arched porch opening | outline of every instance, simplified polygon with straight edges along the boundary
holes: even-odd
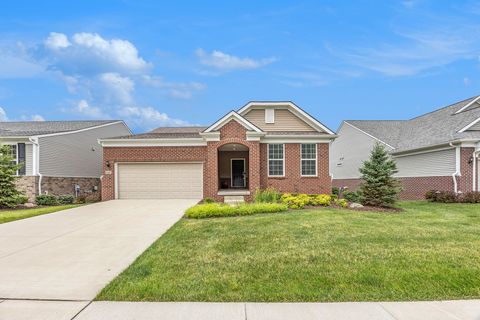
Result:
[[[249,148],[241,143],[230,143],[221,145],[217,150],[218,154],[218,181],[219,191],[232,190],[240,191],[241,190],[249,190],[249,169],[250,165],[249,156]]]

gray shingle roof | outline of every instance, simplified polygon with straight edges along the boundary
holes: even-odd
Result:
[[[348,120],[345,121],[390,145],[394,147],[396,152],[404,151],[446,143],[460,139],[480,139],[480,132],[470,131],[459,133],[459,131],[480,117],[480,106],[474,105],[461,112],[455,113],[478,97],[473,97],[409,120],[394,120],[390,121],[380,120]]]
[[[201,138],[200,133],[207,128],[205,127],[160,127],[149,132],[145,133],[138,134],[126,136],[116,137],[111,139],[157,139],[180,138]]]
[[[34,121],[12,122],[0,122],[0,137],[25,136],[32,136],[64,132],[74,131],[88,128],[119,121],[120,120],[95,120],[91,121]]]

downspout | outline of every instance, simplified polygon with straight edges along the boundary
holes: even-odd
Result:
[[[32,142],[33,145],[36,146],[36,152],[34,152],[35,157],[34,158],[35,169],[33,173],[34,173],[34,175],[36,170],[36,174],[39,176],[38,185],[38,194],[41,195],[42,193],[42,187],[41,187],[43,175],[40,173],[39,162],[39,147],[38,138],[34,137],[36,138],[29,137],[29,141]]]
[[[456,169],[454,173],[453,172],[452,177],[454,185],[454,191],[456,195],[458,192],[458,186],[456,177],[460,175],[461,174],[460,169],[460,149],[458,146],[454,146],[451,142],[449,144],[450,146],[455,148],[456,150]]]
[[[473,153],[473,164],[472,162],[473,168],[473,186],[472,191],[476,192],[477,190],[477,174],[478,156],[480,152],[480,147],[480,143],[477,144],[479,147],[477,147]]]

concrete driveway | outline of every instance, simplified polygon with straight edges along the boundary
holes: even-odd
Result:
[[[55,213],[7,223],[0,225],[0,299],[81,300],[92,300],[104,286],[129,265],[146,249],[181,217],[186,208],[195,204],[197,200],[179,200],[118,200],[92,204]]]

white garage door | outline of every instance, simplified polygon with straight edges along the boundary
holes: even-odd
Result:
[[[203,164],[199,163],[134,163],[130,164],[118,164],[117,171],[118,169],[118,198],[123,199],[201,199],[203,196]]]

